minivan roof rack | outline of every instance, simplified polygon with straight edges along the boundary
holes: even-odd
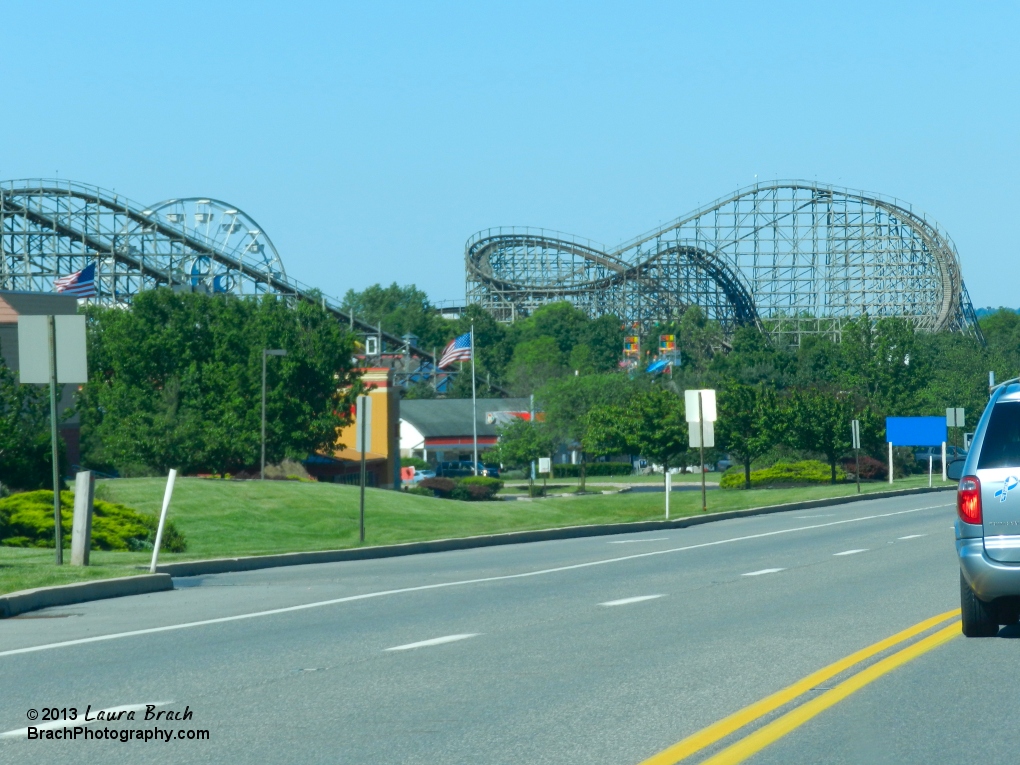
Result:
[[[1013,383],[1020,382],[1020,377],[1015,377],[989,387],[989,393],[990,395],[1000,388]]]

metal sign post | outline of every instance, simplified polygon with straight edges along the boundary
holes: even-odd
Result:
[[[356,412],[357,425],[356,432],[356,451],[360,452],[360,489],[359,512],[359,539],[362,544],[365,540],[365,497],[366,475],[366,453],[371,447],[371,398],[367,396],[358,396]]]
[[[64,383],[87,383],[87,371],[85,317],[76,315],[18,316],[18,329],[19,379],[22,384],[35,383],[50,384],[50,411],[55,550],[55,563],[62,566],[62,524],[60,502],[60,482],[57,419],[57,385]]]
[[[699,448],[701,477],[702,511],[707,512],[707,500],[705,476],[704,447],[714,447],[714,422],[717,418],[716,403],[716,393],[714,389],[701,389],[699,390],[685,390],[685,413],[689,428],[690,446]],[[690,427],[696,422],[697,428]]]
[[[51,436],[51,454],[54,516],[55,524],[55,565],[62,565],[63,561],[62,550],[62,528],[60,492],[57,420],[57,400],[56,396],[57,382],[56,372],[57,368],[55,316],[47,316],[47,342],[49,354],[49,369],[50,375],[49,386]]]
[[[965,424],[965,412],[964,408],[956,407],[951,407],[946,409],[946,414],[947,428],[952,427],[959,428],[962,435]],[[964,446],[962,436],[960,446]]]
[[[859,420],[855,419],[851,421],[852,439],[852,443],[855,453],[855,472],[857,492],[859,494],[861,490],[860,487],[860,466],[859,459],[860,437],[860,425]]]

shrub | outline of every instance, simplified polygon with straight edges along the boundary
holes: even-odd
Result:
[[[440,477],[427,478],[421,481],[418,486],[432,490],[435,496],[448,498],[455,488],[456,484],[452,479]]]
[[[435,498],[436,494],[432,489],[419,485],[409,485],[402,489],[405,493],[415,495],[426,496]]]
[[[431,469],[430,464],[424,460],[413,457],[401,457],[400,462],[401,467],[413,467],[417,470],[424,470]]]
[[[32,547],[52,547],[54,543],[53,491],[40,490],[13,495],[0,501],[0,544],[7,546]],[[127,551],[152,549],[158,523],[157,517],[143,514],[123,505],[95,500],[90,549]],[[72,492],[61,492],[61,517],[62,539],[64,546],[70,547],[74,496]],[[162,547],[167,552],[185,552],[187,541],[169,519],[164,528]]]
[[[519,480],[527,478],[527,474],[524,470],[516,469],[512,469],[510,470],[502,471],[501,475],[503,479],[512,480]]]
[[[593,462],[586,464],[585,476],[616,476],[631,475],[633,471],[631,463],[613,462]],[[580,477],[580,464],[554,464],[553,469],[553,478]]]
[[[751,488],[760,488],[776,486],[823,484],[831,482],[831,471],[829,466],[822,462],[813,460],[791,463],[780,462],[768,468],[751,471]],[[739,489],[744,487],[744,474],[742,469],[732,467],[720,480],[720,489]],[[838,466],[835,474],[838,482],[846,479],[846,472]]]
[[[888,466],[882,461],[867,455],[860,455],[860,478],[864,480],[878,480],[885,479],[888,475]],[[847,459],[842,462],[842,466],[845,472],[850,473],[854,473],[856,468],[856,464],[854,459]]]
[[[451,498],[466,501],[486,501],[494,499],[497,493],[503,486],[503,482],[498,479],[479,476],[464,477],[457,482],[457,486],[451,494]]]

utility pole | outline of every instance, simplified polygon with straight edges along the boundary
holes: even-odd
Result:
[[[53,501],[55,527],[55,565],[62,565],[63,561],[62,550],[62,525],[60,496],[59,461],[57,435],[57,400],[56,396],[57,380],[57,364],[55,318],[52,314],[47,318],[47,325],[50,377],[51,458],[52,462]]]
[[[702,391],[698,390],[698,409],[699,431],[700,433],[699,444],[701,480],[702,511],[707,513],[707,505],[704,456],[704,441],[705,443]]]

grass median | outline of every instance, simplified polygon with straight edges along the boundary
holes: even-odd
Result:
[[[193,478],[178,479],[169,513],[188,541],[187,553],[161,554],[161,562],[184,560],[358,547],[358,488],[324,483],[277,481],[227,481]],[[371,546],[567,526],[662,519],[665,495],[660,492],[554,497],[529,501],[457,502],[369,488],[366,492],[366,544]],[[151,554],[92,551],[90,568],[53,565],[53,549],[0,548],[0,593],[86,580],[145,573]],[[709,513],[855,494],[853,483],[800,488],[712,491],[708,496]],[[96,496],[152,514],[158,514],[166,481],[162,479],[120,479],[99,481]],[[701,514],[700,491],[674,491],[671,496],[671,518]],[[927,476],[897,481],[893,488],[927,486]],[[861,489],[867,493],[890,489],[887,483],[867,483]]]

